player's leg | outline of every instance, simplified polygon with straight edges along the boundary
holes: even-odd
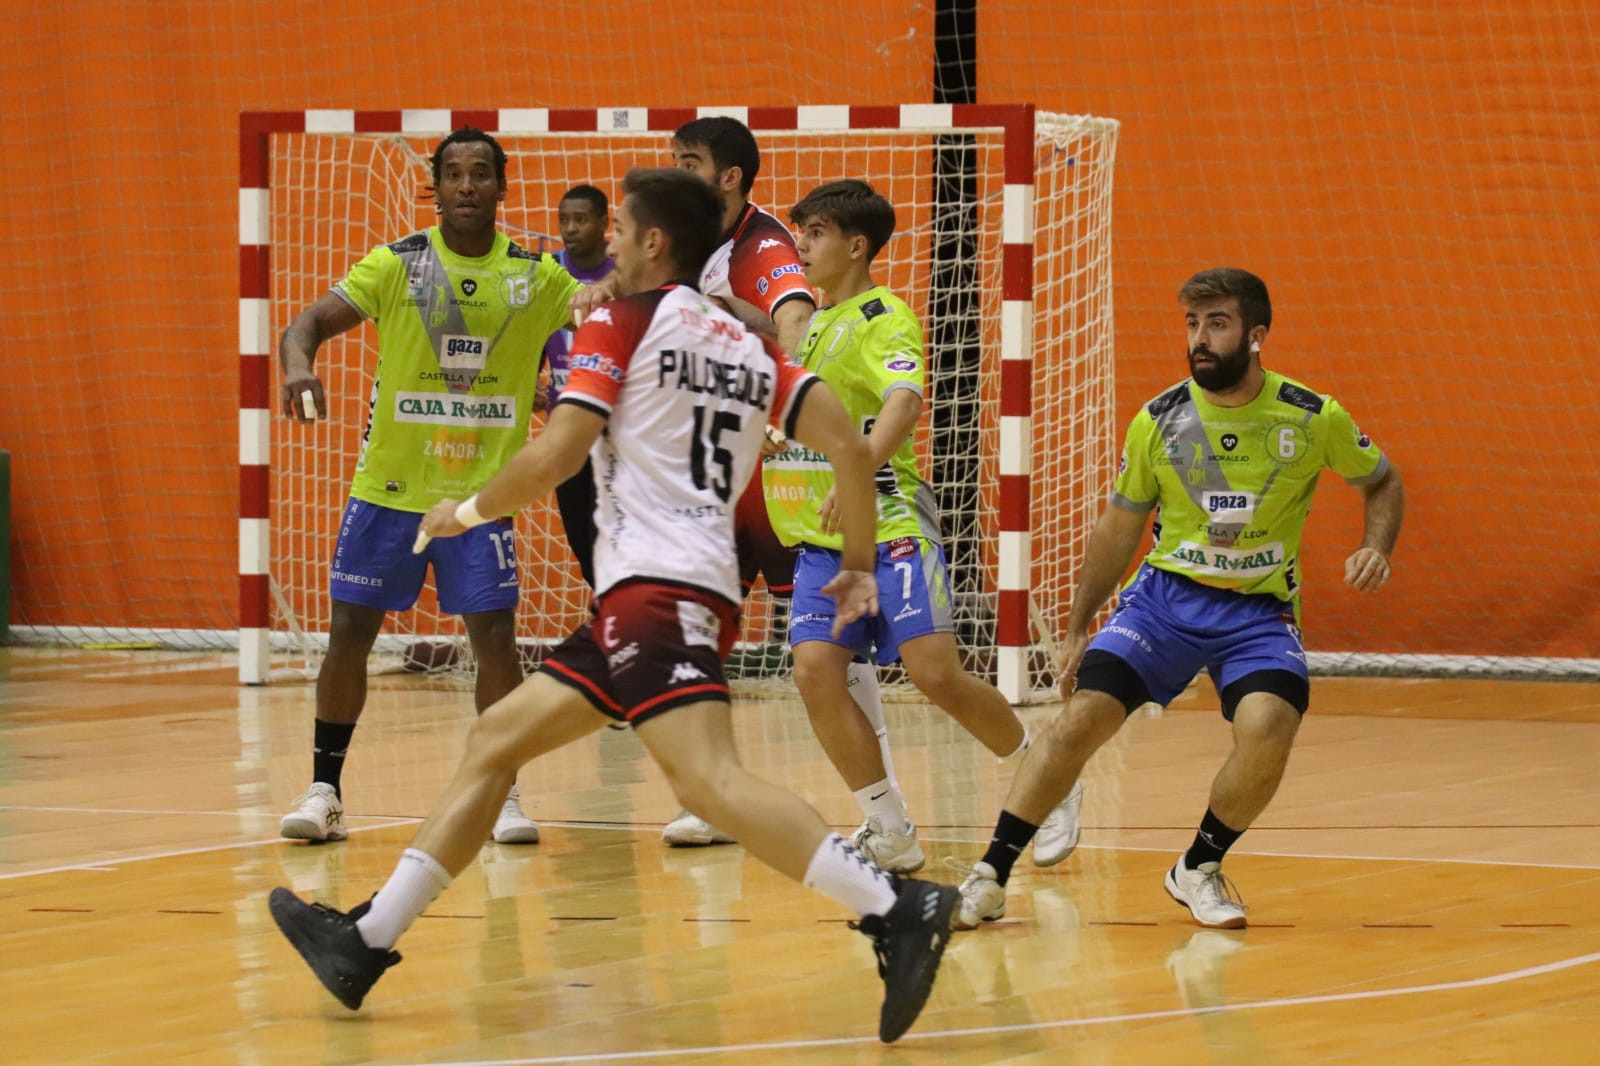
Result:
[[[586,459],[583,467],[569,479],[557,485],[555,492],[559,513],[569,546],[578,564],[584,580],[590,589],[594,589],[593,549],[596,532],[594,514],[596,503],[596,494],[592,463]]]
[[[1025,745],[1027,731],[1004,696],[995,687],[967,672],[960,661],[943,550],[937,543],[921,538],[902,538],[879,546],[878,575],[880,606],[877,641],[880,661],[891,661],[897,654],[917,688],[997,756],[1003,758],[1022,751]]]
[[[268,902],[278,927],[303,956],[325,986],[348,1007],[355,1010],[380,975],[401,958],[390,949],[429,904],[474,857],[522,763],[586,735],[621,717],[608,689],[604,663],[585,627],[551,654],[547,667],[479,716],[468,735],[466,749],[452,781],[377,896],[347,913],[302,901],[287,889],[273,889]]]
[[[1180,694],[1203,662],[1204,650],[1168,625],[1161,612],[1165,604],[1159,597],[1124,595],[1111,622],[1092,639],[1077,673],[1077,689],[1068,704],[1035,738],[1017,772],[985,855],[962,884],[963,904],[958,919],[961,928],[1004,915],[1004,889],[1016,860],[1032,841],[1037,865],[1050,865],[1063,859],[1076,845],[1078,807],[1083,796],[1078,781],[1089,758],[1115,734],[1130,713],[1146,702],[1166,703]],[[1058,823],[1047,836],[1042,830],[1054,820]]]
[[[524,677],[516,642],[515,611],[519,586],[512,521],[504,519],[471,528],[459,536],[430,542],[425,552],[433,567],[441,610],[461,616],[476,660],[475,705],[480,714],[519,687]],[[514,781],[509,789],[491,834],[495,842],[510,844],[537,843],[540,829],[520,808],[520,799]]]
[[[331,605],[328,648],[317,676],[312,783],[279,824],[282,837],[312,841],[340,840],[346,837],[341,776],[347,753],[367,696],[367,660],[388,611],[403,611],[413,606],[425,575],[425,563],[411,554],[406,532],[413,538],[421,516],[392,510],[354,499],[348,501],[341,523],[330,575]]]
[[[1245,596],[1195,586],[1189,593],[1192,615],[1209,619],[1213,636],[1210,669],[1221,698],[1223,716],[1233,724],[1234,749],[1213,780],[1207,808],[1190,847],[1169,871],[1163,884],[1176,901],[1186,906],[1200,925],[1216,928],[1242,928],[1247,924],[1245,904],[1220,867],[1225,855],[1268,805],[1280,783],[1303,715],[1309,704],[1309,685],[1299,633],[1289,608],[1265,597]]]

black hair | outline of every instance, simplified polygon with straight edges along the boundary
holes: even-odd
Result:
[[[606,214],[609,208],[608,199],[600,189],[590,184],[578,184],[567,190],[561,197],[561,203],[570,200],[583,200],[588,202],[593,206],[596,213],[602,216]]]
[[[441,140],[430,159],[434,184],[436,188],[440,181],[445,152],[446,148],[454,144],[477,143],[486,143],[491,146],[497,181],[504,186],[506,182],[507,155],[497,140],[487,132],[470,126],[465,126],[456,130]]]
[[[791,208],[790,219],[795,225],[803,227],[816,218],[836,224],[844,235],[864,235],[868,243],[867,261],[871,261],[888,241],[895,229],[896,217],[893,206],[867,182],[855,179],[844,179],[817,186]]]
[[[695,119],[678,127],[674,134],[674,140],[686,146],[707,148],[719,173],[737,165],[741,170],[741,192],[748,196],[760,168],[760,153],[754,136],[745,124],[736,119],[725,116],[714,116]]]
[[[627,173],[621,187],[637,229],[659,228],[667,235],[674,264],[673,276],[697,281],[709,257],[722,241],[722,204],[714,189],[697,176],[679,168],[634,168]]]

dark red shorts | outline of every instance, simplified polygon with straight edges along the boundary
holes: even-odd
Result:
[[[766,507],[759,470],[737,502],[735,514],[736,549],[743,593],[748,595],[755,583],[758,575],[764,578],[770,594],[779,598],[789,598],[793,592],[796,549],[783,544],[773,530]]]
[[[617,584],[597,599],[595,615],[543,659],[542,668],[554,679],[579,690],[603,714],[635,725],[673,707],[709,700],[730,701],[723,664],[739,632],[739,609],[721,596],[692,586],[654,582],[644,579]]]

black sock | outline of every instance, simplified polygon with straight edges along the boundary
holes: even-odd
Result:
[[[998,883],[1003,886],[1007,883],[1014,863],[1038,831],[1038,826],[1026,822],[1007,811],[1002,810],[996,825],[993,837],[982,861],[995,869]]]
[[[1186,868],[1192,870],[1197,869],[1200,864],[1207,862],[1220,862],[1227,851],[1243,834],[1244,830],[1235,830],[1222,823],[1208,807],[1193,843],[1185,854],[1183,861]]]
[[[313,769],[313,781],[330,784],[340,796],[340,779],[347,751],[356,723],[337,723],[316,719],[314,730]]]

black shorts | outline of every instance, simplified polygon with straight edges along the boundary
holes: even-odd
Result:
[[[596,600],[596,614],[544,658],[540,667],[554,679],[580,691],[596,709],[609,717],[636,725],[674,707],[710,700],[730,701],[723,663],[739,631],[739,609],[719,595],[694,587],[639,579],[615,585]]]
[[[735,514],[736,549],[743,593],[748,595],[759,576],[764,578],[770,595],[786,600],[792,596],[797,549],[783,544],[774,532],[767,511],[759,470],[737,502]]]

